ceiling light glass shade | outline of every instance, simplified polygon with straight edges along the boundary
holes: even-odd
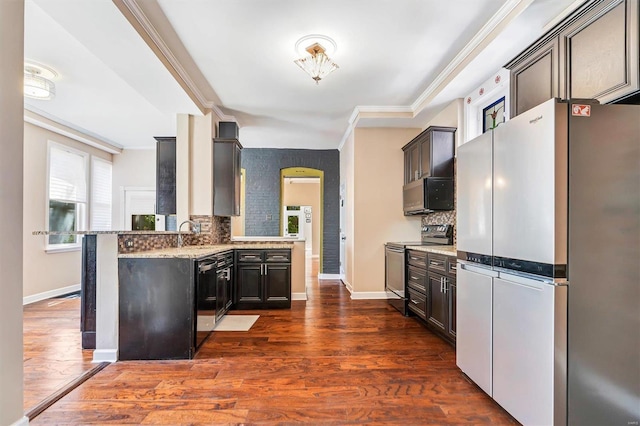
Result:
[[[24,72],[24,95],[30,98],[45,100],[52,99],[55,95],[55,84],[51,81],[41,76],[28,72]]]
[[[294,61],[300,68],[311,76],[314,81],[318,84],[320,80],[340,67],[335,63],[326,55],[323,47],[316,43],[306,49],[311,55]]]

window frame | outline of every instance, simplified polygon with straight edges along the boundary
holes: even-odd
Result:
[[[82,205],[83,208],[76,208],[76,218],[75,231],[83,231],[87,229],[89,217],[89,208],[91,199],[90,188],[90,154],[84,151],[48,139],[47,146],[46,188],[45,213],[45,228],[50,231],[49,211],[51,198],[50,197],[51,161],[51,153],[52,149],[57,149],[81,156],[84,162],[84,176],[87,187],[86,202],[76,202],[75,205]],[[47,253],[60,252],[77,251],[81,249],[82,240],[79,235],[75,235],[75,243],[50,244],[49,239],[49,235],[45,235],[45,250]],[[53,199],[64,202],[68,202],[68,200],[63,200]]]

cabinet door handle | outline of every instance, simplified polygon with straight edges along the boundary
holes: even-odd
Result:
[[[414,280],[419,280],[419,278],[414,276],[410,276],[411,279]]]
[[[447,278],[445,277],[443,277],[443,293],[446,294],[448,290],[447,289]]]

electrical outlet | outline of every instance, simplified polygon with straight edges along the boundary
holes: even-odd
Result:
[[[126,239],[125,242],[125,247],[128,248],[132,248],[134,247],[134,243],[132,239]]]

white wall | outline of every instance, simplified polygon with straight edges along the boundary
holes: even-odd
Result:
[[[119,154],[113,156],[113,186],[112,184],[113,194],[112,229],[117,230],[125,230],[125,225],[121,219],[122,200],[121,200],[123,188],[128,187],[138,187],[155,188],[156,182],[155,176],[156,170],[156,149],[137,150],[125,149]]]
[[[80,284],[81,268],[81,254],[80,250],[68,252],[45,253],[46,237],[31,235],[34,230],[46,230],[46,218],[48,213],[47,198],[47,147],[48,141],[59,143],[107,160],[112,162],[112,155],[103,151],[34,125],[24,122],[24,208],[22,232],[24,259],[23,275],[24,273],[23,297],[33,296],[63,288]]]
[[[27,424],[28,420],[23,417],[23,359],[22,314],[23,213],[23,99],[22,93],[24,36],[23,38],[24,4],[23,0],[0,1],[0,50],[2,57],[0,64],[0,133],[0,148],[2,152],[0,159],[0,256],[0,350],[0,425],[10,425],[22,420],[22,424]]]

